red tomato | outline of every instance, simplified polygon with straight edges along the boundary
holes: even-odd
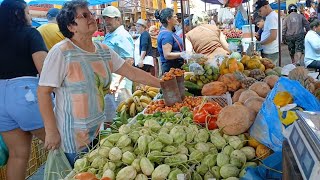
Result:
[[[217,119],[208,121],[208,125],[207,125],[209,130],[213,130],[218,128],[217,123],[216,125],[216,120]]]

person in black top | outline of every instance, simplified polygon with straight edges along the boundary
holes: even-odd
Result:
[[[29,10],[27,4],[22,0],[5,0],[1,3],[0,10],[0,52],[1,56],[0,61],[0,132],[8,148],[9,154],[9,158],[7,164],[7,180],[24,180],[26,176],[26,172],[31,148],[31,143],[33,135],[44,141],[45,137],[44,125],[40,114],[37,99],[38,74],[40,74],[44,60],[47,54],[47,50],[41,35],[36,29],[31,27],[31,18],[29,14]]]
[[[147,72],[151,72],[153,70],[154,64],[153,58],[152,55],[152,48],[151,37],[149,33],[146,29],[147,29],[147,23],[145,20],[141,19],[139,19],[136,24],[136,27],[137,31],[140,35],[140,37],[135,41],[139,41],[135,43],[137,47],[134,48],[136,48],[135,51],[139,50],[139,55],[135,56],[135,65]],[[154,71],[152,74],[154,75]],[[138,44],[139,46],[139,47],[137,46]]]

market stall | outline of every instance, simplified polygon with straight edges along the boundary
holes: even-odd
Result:
[[[282,144],[285,138],[285,132],[290,130],[299,120],[300,112],[307,111],[320,111],[319,97],[320,82],[313,79],[303,67],[298,67],[289,72],[288,77],[283,77],[283,69],[275,65],[268,59],[262,58],[257,55],[251,56],[235,54],[217,60],[216,64],[210,64],[204,56],[194,54],[189,56],[188,63],[183,66],[183,70],[173,69],[162,77],[162,89],[144,87],[136,91],[133,96],[119,105],[114,123],[106,130],[101,131],[99,144],[88,153],[81,156],[75,163],[75,167],[66,179],[70,178],[95,177],[101,179],[205,179],[213,178],[220,179],[257,178],[282,178],[282,173]],[[187,91],[179,87],[181,75],[183,79],[183,83]]]
[[[90,149],[88,153],[79,154],[73,169],[67,164],[60,164],[53,167],[57,170],[50,169],[45,173],[46,178],[50,175],[51,179],[76,179],[80,180],[95,179],[105,180],[114,179],[120,180],[137,179],[179,179],[183,180],[192,179],[208,179],[212,178],[232,180],[241,178],[256,179],[280,178],[287,173],[282,167],[282,159],[283,143],[288,138],[290,147],[300,147],[303,140],[303,149],[294,149],[296,159],[309,160],[304,154],[309,153],[316,165],[299,164],[299,168],[312,169],[301,173],[303,177],[318,177],[318,155],[319,129],[318,120],[313,121],[315,112],[320,110],[320,82],[309,75],[308,70],[303,67],[296,67],[287,71],[276,65],[269,59],[260,57],[258,52],[252,52],[252,55],[244,55],[235,51],[229,56],[218,56],[213,59],[209,59],[201,54],[187,54],[184,58],[186,62],[181,69],[172,69],[161,78],[161,89],[148,86],[144,86],[136,90],[130,97],[119,104],[113,123],[107,128],[100,131],[97,144]],[[250,33],[251,26],[248,31],[229,30],[224,32],[230,43]],[[51,158],[49,163],[58,163],[59,158]],[[304,137],[308,132],[309,136]],[[52,150],[51,155],[55,155]]]

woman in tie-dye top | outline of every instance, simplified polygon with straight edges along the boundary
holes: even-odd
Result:
[[[49,52],[44,64],[39,83],[38,93],[40,110],[43,117],[46,132],[45,143],[45,147],[49,149],[56,149],[60,147],[64,150],[71,165],[73,165],[76,158],[76,153],[82,151],[94,140],[98,133],[101,123],[106,120],[104,109],[104,96],[108,91],[111,80],[111,73],[116,73],[129,78],[133,81],[156,87],[160,86],[159,80],[141,70],[126,63],[112,50],[105,45],[93,43],[91,38],[93,33],[97,30],[97,25],[95,20],[89,9],[86,1],[76,0],[66,3],[57,17],[57,20],[60,30],[66,39],[55,45]],[[50,99],[50,93],[55,92],[56,98],[56,102],[54,112]]]

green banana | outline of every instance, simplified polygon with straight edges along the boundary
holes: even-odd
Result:
[[[121,112],[120,117],[120,121],[125,124],[129,121],[128,120],[127,114],[125,110],[124,110],[122,111]]]

